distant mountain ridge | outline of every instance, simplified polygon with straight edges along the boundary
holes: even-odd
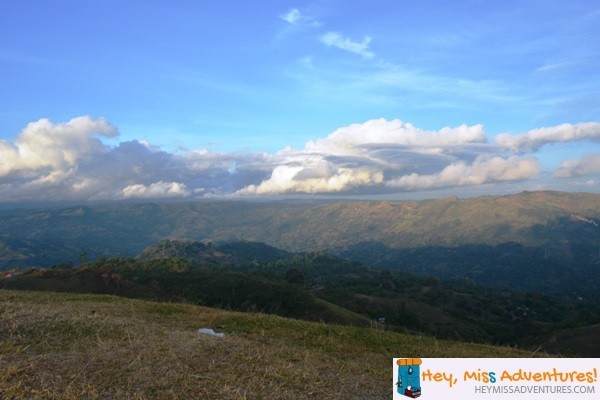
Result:
[[[583,242],[600,247],[600,194],[551,192],[544,191],[502,196],[488,196],[465,199],[452,198],[418,201],[359,201],[263,202],[221,201],[153,204],[119,204],[99,206],[80,206],[61,209],[0,211],[0,268],[40,266],[63,262],[77,262],[102,256],[134,256],[150,245],[164,239],[186,239],[219,243],[230,241],[249,241],[262,242],[286,251],[317,251],[349,248],[363,242],[376,242],[393,249],[431,246],[451,247],[469,244],[497,245],[512,242],[531,247]]]

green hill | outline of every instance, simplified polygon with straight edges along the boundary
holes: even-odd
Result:
[[[315,398],[320,399],[389,399],[391,394],[391,358],[399,356],[438,357],[528,357],[530,353],[511,348],[461,343],[362,328],[306,322],[261,314],[232,312],[184,304],[160,303],[102,295],[64,294],[45,292],[20,292],[1,290],[0,295],[0,397],[14,399],[196,399],[249,399],[258,398],[281,399]],[[226,334],[224,338],[198,334],[198,328],[209,327]]]
[[[338,306],[315,296],[310,292],[286,283],[217,268],[190,267],[189,263],[180,259],[164,259],[137,261],[132,259],[117,258],[89,264],[76,268],[33,269],[18,273],[13,279],[0,281],[0,287],[9,289],[107,294],[164,301],[188,302],[226,309],[263,312],[301,319],[360,326],[368,326],[372,324],[369,318]]]
[[[167,240],[148,247],[138,259],[118,257],[85,263],[76,268],[69,265],[57,265],[47,269],[31,269],[16,271],[11,279],[0,277],[0,288],[81,293],[109,294],[136,298],[174,302],[184,302],[232,310],[261,312],[299,319],[357,326],[375,326],[404,333],[423,333],[437,337],[472,342],[511,345],[534,349],[549,342],[544,339],[568,328],[581,328],[600,323],[600,305],[570,296],[549,296],[534,292],[520,293],[485,287],[465,281],[440,281],[432,277],[421,277],[401,271],[378,269],[322,253],[283,253],[284,258],[275,258],[279,251],[257,243],[229,244],[224,247],[188,241]],[[560,335],[552,343],[552,351],[570,355],[591,356],[600,354],[598,342],[581,347],[586,352],[573,354],[573,339]],[[249,258],[229,253],[227,247],[236,251],[240,248],[249,250]],[[254,257],[258,251],[266,261],[259,261]]]
[[[173,258],[178,258],[190,261],[196,264],[213,265],[226,265],[230,266],[244,264],[242,263],[272,261],[289,257],[293,254],[259,242],[250,242],[246,241],[238,242],[230,242],[222,243],[217,246],[210,242],[205,243],[191,240],[176,240],[164,239],[155,244],[150,245],[139,254],[138,258],[143,260]]]

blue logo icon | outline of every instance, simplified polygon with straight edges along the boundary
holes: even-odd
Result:
[[[421,395],[420,372],[421,358],[410,358],[408,359],[398,359],[396,363],[398,367],[397,378],[397,382],[396,384],[398,393],[407,397],[416,398]]]

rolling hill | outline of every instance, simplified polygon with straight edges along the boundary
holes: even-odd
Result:
[[[392,331],[430,335],[470,342],[516,345],[534,350],[549,342],[553,351],[571,355],[599,355],[598,343],[573,347],[577,341],[562,334],[565,329],[583,328],[600,323],[600,304],[572,297],[543,295],[533,292],[523,294],[491,288],[463,281],[440,281],[432,277],[421,277],[403,271],[380,269],[341,259],[325,253],[287,253],[257,242],[228,243],[222,246],[191,241],[163,240],[145,249],[138,258],[103,258],[74,267],[65,263],[46,269],[28,269],[17,271],[8,278],[0,276],[0,289],[10,289],[105,294],[172,302],[182,302],[239,311],[261,312],[304,320],[358,326],[375,326]],[[585,348],[585,353],[572,353]],[[550,344],[548,337],[554,338]]]

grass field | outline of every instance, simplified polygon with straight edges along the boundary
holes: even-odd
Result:
[[[232,312],[178,303],[160,303],[110,296],[0,290],[0,398],[7,399],[367,399],[389,399],[391,395],[391,358],[399,357],[528,357],[530,353],[515,349],[437,340],[426,336],[414,336],[377,330],[301,321],[261,314]],[[198,334],[198,328],[209,327],[226,334],[224,338]]]

